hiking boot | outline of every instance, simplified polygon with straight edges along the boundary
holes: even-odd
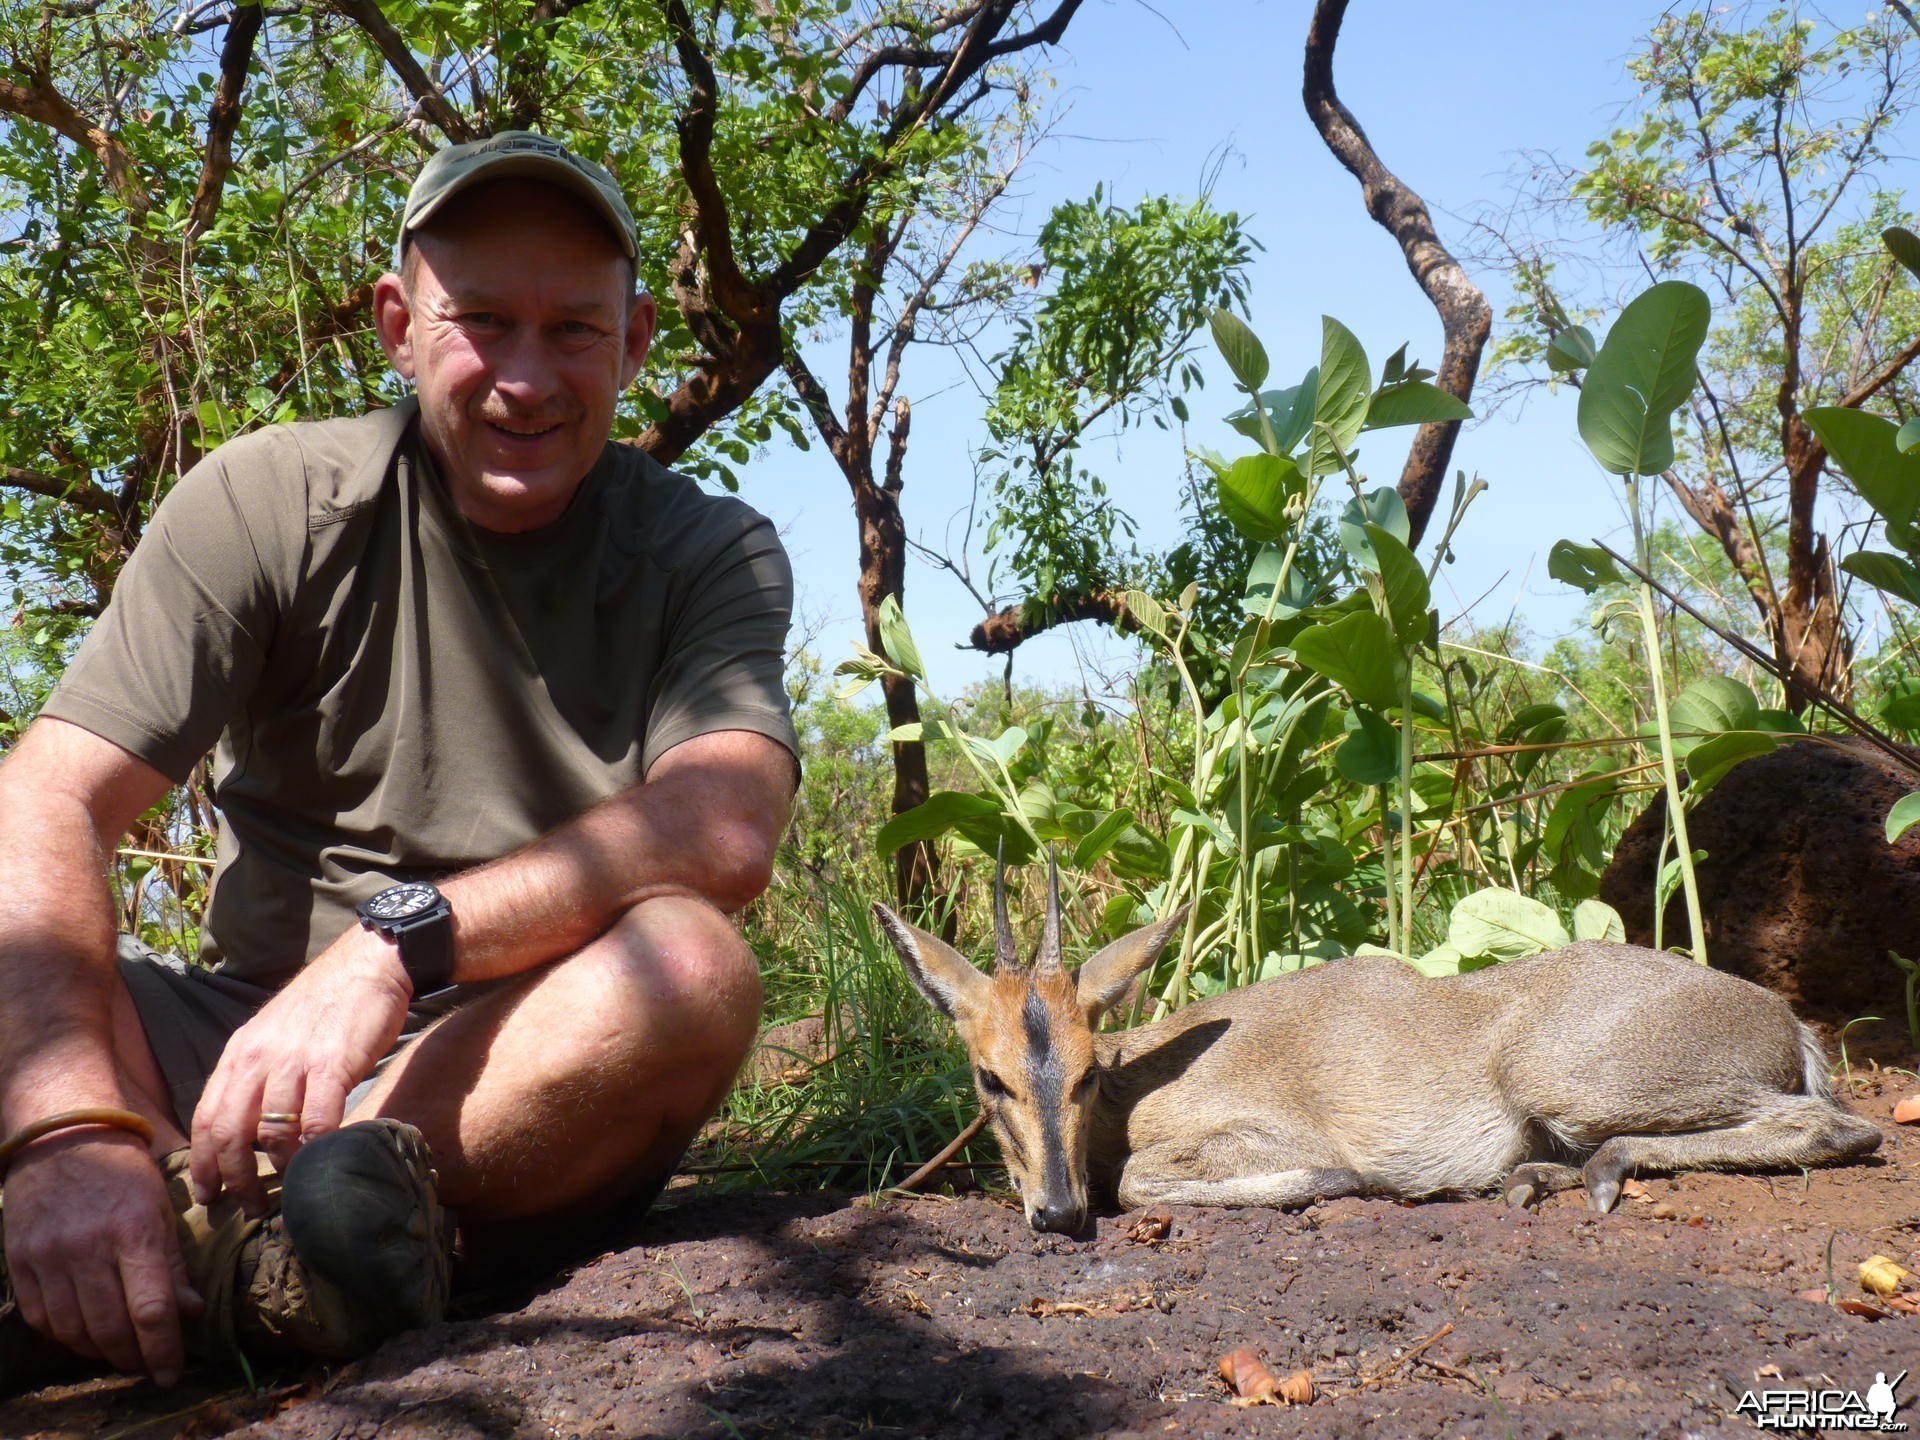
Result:
[[[263,1175],[272,1204],[266,1217],[248,1218],[229,1195],[204,1208],[192,1200],[185,1149],[164,1157],[162,1169],[181,1216],[181,1242],[190,1278],[206,1306],[188,1333],[189,1349],[201,1357],[234,1362],[242,1356],[354,1358],[395,1334],[438,1321],[444,1314],[449,1286],[453,1225],[438,1197],[429,1151],[417,1130],[393,1119],[356,1123],[315,1139],[297,1151],[283,1176]]]

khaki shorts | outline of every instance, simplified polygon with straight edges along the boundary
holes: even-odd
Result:
[[[125,933],[119,939],[119,967],[165,1081],[179,1126],[188,1128],[205,1087],[227,1042],[276,993],[269,988],[187,963],[176,956],[155,950]],[[455,987],[422,998],[411,1007],[399,1040],[370,1075],[350,1092],[346,1107],[349,1112],[369,1092],[378,1073],[431,1023],[493,985],[481,984]]]

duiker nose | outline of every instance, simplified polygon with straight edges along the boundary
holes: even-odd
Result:
[[[1057,1202],[1040,1205],[1030,1213],[1030,1223],[1035,1230],[1045,1233],[1057,1233],[1070,1234],[1079,1231],[1085,1223],[1085,1208]]]

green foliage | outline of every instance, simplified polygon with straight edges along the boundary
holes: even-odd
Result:
[[[1078,447],[1089,428],[1104,418],[1124,427],[1147,417],[1164,426],[1164,410],[1184,411],[1183,395],[1202,382],[1192,356],[1192,338],[1212,307],[1242,298],[1251,245],[1234,213],[1216,211],[1204,197],[1188,203],[1153,197],[1130,209],[1113,205],[1098,188],[1089,200],[1058,206],[1039,235],[1037,269],[1047,287],[1033,313],[1017,320],[1009,347],[994,359],[998,377],[986,417],[991,441],[979,457],[989,470],[995,511],[986,536],[989,551],[1031,603],[1044,609],[1057,596],[1107,592],[1138,581],[1150,563],[1124,548],[1133,535],[1133,520],[1113,504],[1103,480],[1078,461]]]
[[[1670,426],[1671,416],[1695,388],[1695,360],[1707,333],[1711,311],[1705,294],[1686,282],[1663,282],[1642,293],[1621,312],[1587,371],[1580,395],[1578,418],[1581,437],[1605,469],[1620,475],[1656,475],[1673,464],[1674,449]]]

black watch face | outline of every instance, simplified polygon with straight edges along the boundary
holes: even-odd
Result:
[[[431,909],[439,901],[439,893],[432,885],[424,883],[409,883],[386,889],[364,902],[363,912],[374,920],[389,922],[402,920]]]

